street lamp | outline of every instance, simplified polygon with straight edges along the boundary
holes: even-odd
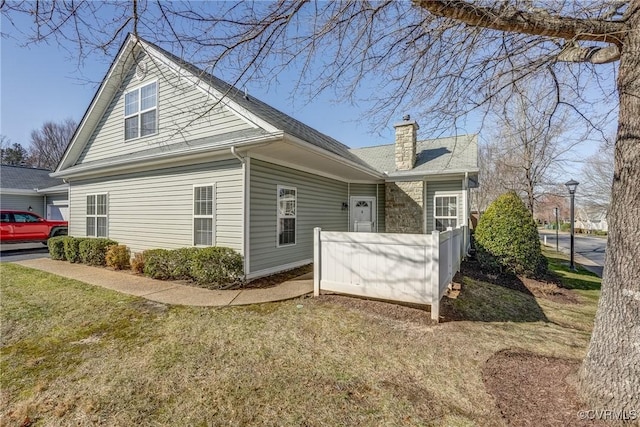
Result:
[[[574,202],[576,189],[579,183],[573,179],[565,183],[571,197],[570,212],[570,269],[575,271],[574,256]]]

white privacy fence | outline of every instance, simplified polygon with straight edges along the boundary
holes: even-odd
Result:
[[[319,228],[314,228],[314,295],[319,295],[321,290],[396,301],[431,305],[432,319],[437,320],[439,315],[439,304],[441,299],[459,268],[466,251],[466,226],[444,232],[435,231],[431,234],[399,234],[323,231]]]

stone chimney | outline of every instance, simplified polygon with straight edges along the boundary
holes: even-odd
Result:
[[[409,170],[414,167],[416,159],[416,151],[417,131],[419,127],[415,120],[411,120],[410,115],[403,116],[403,121],[395,124],[395,162],[397,170]]]

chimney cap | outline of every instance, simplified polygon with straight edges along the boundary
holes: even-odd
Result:
[[[411,115],[407,114],[403,116],[403,120],[405,121],[409,121],[410,120],[410,116]]]

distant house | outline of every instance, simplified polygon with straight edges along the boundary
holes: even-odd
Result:
[[[80,124],[53,177],[64,178],[70,185],[70,234],[77,236],[107,236],[129,246],[135,252],[150,248],[170,248],[217,245],[233,248],[244,255],[246,276],[256,277],[309,263],[313,255],[313,227],[339,231],[423,233],[469,223],[469,187],[477,181],[477,136],[467,136],[417,141],[418,125],[408,117],[397,124],[395,144],[354,150],[148,42],[130,35],[123,45]]]
[[[0,209],[31,211],[49,219],[68,220],[68,185],[64,183],[62,179],[49,177],[52,171],[22,166],[0,165]]]

